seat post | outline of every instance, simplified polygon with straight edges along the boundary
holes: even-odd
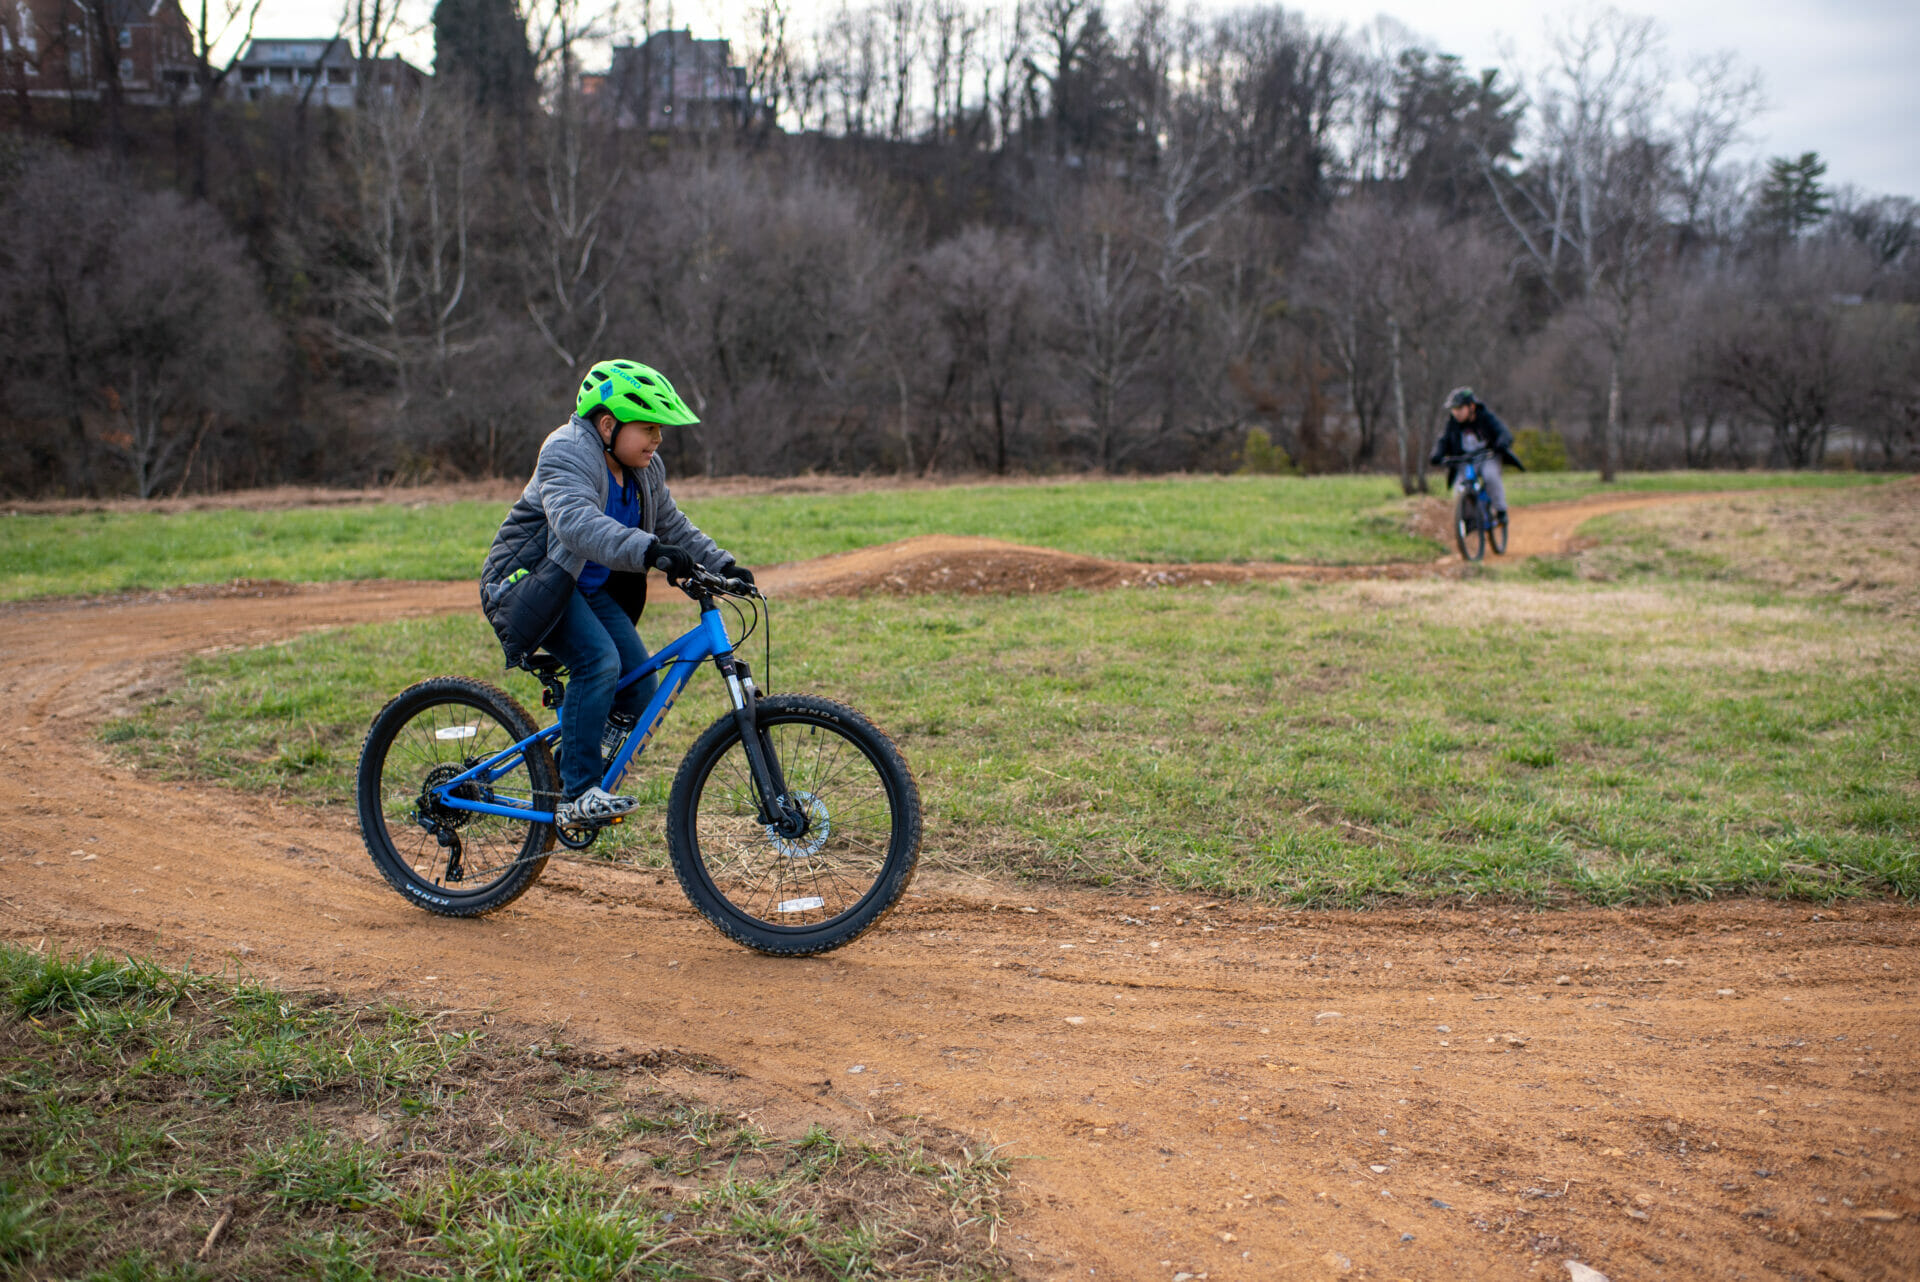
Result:
[[[564,677],[570,675],[562,662],[555,656],[544,653],[534,653],[524,656],[517,666],[529,672],[540,682],[543,688],[542,706],[558,710],[564,702],[565,690]]]

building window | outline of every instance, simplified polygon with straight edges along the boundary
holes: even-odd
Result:
[[[134,62],[129,58],[121,58],[119,62],[119,77],[123,80],[131,80],[134,75]]]
[[[327,83],[331,85],[349,85],[353,82],[351,69],[342,67],[329,67],[327,71]]]
[[[82,51],[72,49],[68,56],[69,74],[74,77],[84,77],[86,70],[85,58]]]
[[[293,72],[291,68],[283,67],[273,67],[271,71],[271,78],[274,83],[291,85],[293,79]]]
[[[120,48],[125,49],[131,48],[132,44],[132,33],[130,27],[123,26],[119,29],[118,36],[118,43]]]
[[[259,84],[263,78],[263,69],[245,66],[241,73],[242,84],[249,85]]]

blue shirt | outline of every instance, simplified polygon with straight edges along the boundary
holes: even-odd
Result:
[[[605,514],[629,528],[638,529],[640,522],[640,490],[631,468],[626,470],[624,484],[612,485],[610,476]],[[611,573],[607,566],[588,559],[577,580],[578,586],[583,592],[597,590],[605,584]]]

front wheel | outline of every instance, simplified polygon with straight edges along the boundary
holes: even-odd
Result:
[[[542,821],[449,807],[439,802],[433,789],[537,732],[537,726],[514,698],[488,683],[445,675],[418,683],[397,696],[374,718],[364,742],[357,774],[357,803],[363,839],[376,866],[390,885],[419,907],[444,916],[469,917],[494,912],[515,900],[540,876],[555,840],[552,827]],[[517,808],[551,808],[561,789],[548,747],[536,742],[512,760],[510,769],[488,784],[460,784],[455,792],[464,799]]]
[[[1464,559],[1470,562],[1481,560],[1484,556],[1486,533],[1481,517],[1480,503],[1471,492],[1462,493],[1457,502],[1454,524],[1457,544]]]
[[[1509,526],[1507,514],[1503,512],[1496,515],[1490,513],[1488,519],[1489,539],[1493,553],[1504,555],[1508,545]]]
[[[916,866],[922,821],[917,788],[904,759],[889,738],[859,712],[818,696],[779,695],[760,698],[757,707],[761,740],[777,761],[788,791],[781,800],[797,819],[796,830],[780,831],[760,821],[748,758],[732,712],[721,716],[693,745],[678,770],[669,799],[666,837],[676,876],[692,903],[724,934],[747,947],[769,954],[802,955],[824,952],[849,943],[878,923],[905,893]]]

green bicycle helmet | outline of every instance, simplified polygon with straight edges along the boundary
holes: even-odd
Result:
[[[581,384],[576,403],[576,414],[584,420],[602,408],[611,412],[618,423],[646,422],[672,426],[694,425],[700,421],[679,397],[669,381],[654,368],[628,360],[610,360],[593,364]]]

